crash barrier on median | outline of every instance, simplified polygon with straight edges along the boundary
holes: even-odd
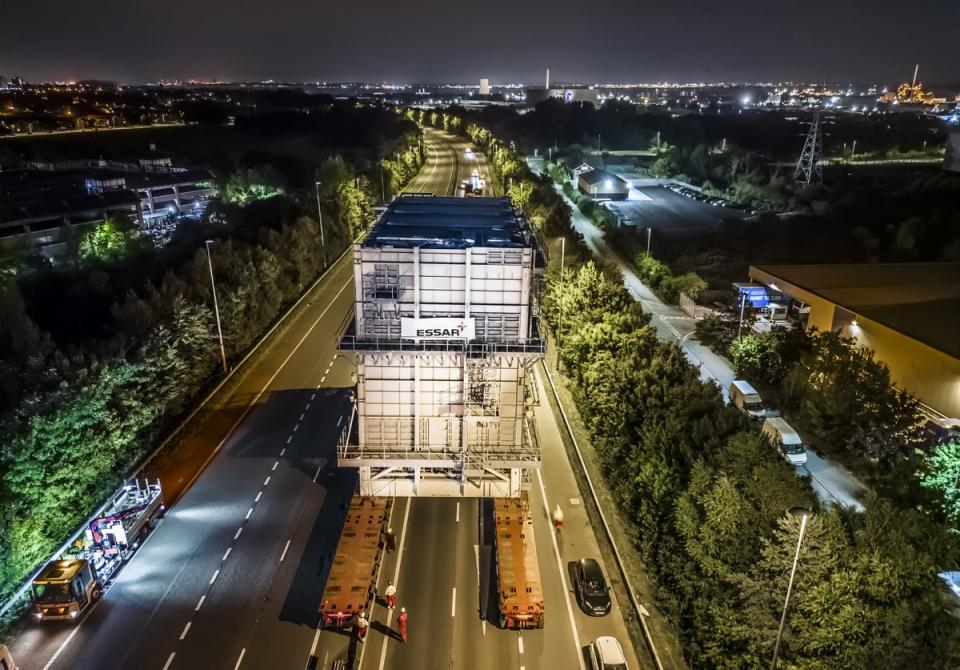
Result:
[[[633,609],[641,625],[645,642],[654,659],[658,670],[665,670],[646,622],[646,617],[649,613],[643,605],[639,603],[634,589],[627,573],[626,568],[615,541],[610,527],[599,501],[596,491],[582,455],[578,443],[547,365],[543,363],[542,365],[565,426],[566,430],[570,437],[581,469],[587,482],[590,494],[602,523],[605,534],[612,548],[616,564],[623,580]]]

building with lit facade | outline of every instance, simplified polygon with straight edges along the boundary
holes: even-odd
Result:
[[[873,351],[877,359],[888,366],[894,383],[913,394],[932,411],[949,418],[960,417],[960,268],[960,263],[879,263],[875,264],[812,265],[766,265],[749,267],[750,279],[783,296],[778,302],[786,301],[793,312],[802,315],[807,327],[827,331],[840,331]]]

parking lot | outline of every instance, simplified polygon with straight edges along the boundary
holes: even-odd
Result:
[[[649,227],[662,232],[694,232],[712,229],[722,220],[730,218],[742,218],[748,214],[743,210],[711,205],[680,194],[663,185],[651,185],[631,189],[630,200],[610,202],[607,206],[629,225],[644,228]]]

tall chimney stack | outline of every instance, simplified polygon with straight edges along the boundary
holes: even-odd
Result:
[[[549,89],[550,87],[550,69],[546,67],[545,88],[545,89]]]

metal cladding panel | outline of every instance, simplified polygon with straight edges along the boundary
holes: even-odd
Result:
[[[529,617],[538,622],[544,611],[544,597],[533,530],[533,521],[526,495],[520,498],[498,498],[494,500],[499,601],[501,614],[506,618]]]

